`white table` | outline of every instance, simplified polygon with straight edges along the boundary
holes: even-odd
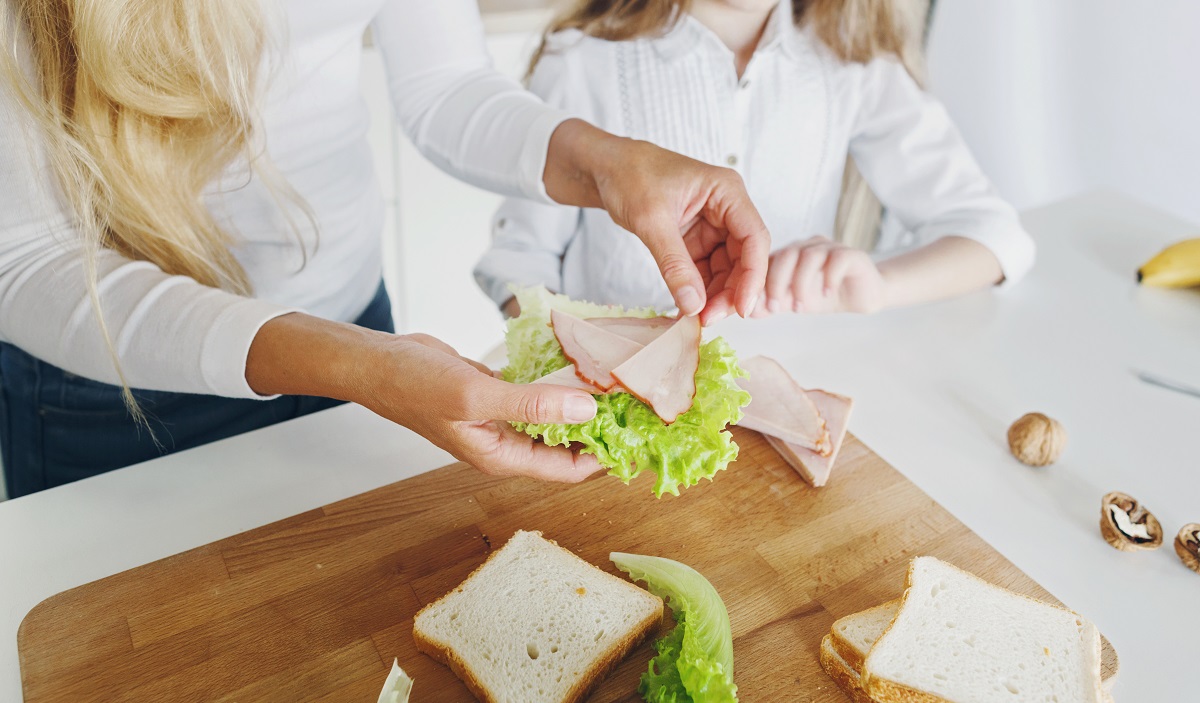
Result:
[[[1193,673],[1200,658],[1200,576],[1182,567],[1169,545],[1154,553],[1125,554],[1108,547],[1098,533],[1099,498],[1109,490],[1123,490],[1144,501],[1163,523],[1170,541],[1183,522],[1200,521],[1200,401],[1135,381],[1130,369],[1143,368],[1200,386],[1200,292],[1140,289],[1132,283],[1135,267],[1169,241],[1200,234],[1200,230],[1112,193],[1094,193],[1027,213],[1025,221],[1041,247],[1037,267],[1022,285],[1001,293],[984,292],[949,303],[869,317],[783,318],[765,321],[728,321],[718,328],[742,354],[765,353],[780,359],[803,383],[849,393],[857,402],[852,431],[1060,599],[1094,620],[1113,642],[1123,662],[1116,690],[1117,700],[1176,701],[1195,685]],[[451,458],[413,434],[354,406],[347,406],[0,505],[0,700],[20,699],[16,633],[21,619],[38,601],[66,589],[443,465]],[[1071,436],[1066,455],[1046,470],[1024,467],[1008,456],[1004,435],[1008,423],[1026,411],[1043,411],[1063,421]]]

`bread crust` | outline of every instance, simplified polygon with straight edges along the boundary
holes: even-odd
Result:
[[[626,637],[618,641],[606,652],[595,660],[592,665],[569,691],[560,703],[580,703],[628,654],[645,640],[647,636],[658,628],[663,619],[663,605],[662,600],[637,586],[597,568],[606,575],[644,594],[657,602],[659,607],[646,618]],[[414,617],[413,637],[417,650],[450,668],[467,687],[477,699],[486,703],[503,703],[502,699],[494,697],[484,686],[463,660],[447,644],[430,638],[417,627],[416,620],[427,610],[436,606],[453,593],[460,592],[504,547],[495,550],[456,587],[439,598],[424,606]],[[556,541],[544,537],[541,531],[529,531],[579,560],[579,556],[558,545]]]
[[[833,635],[827,635],[822,639],[819,661],[823,669],[846,694],[856,703],[874,703],[862,687],[859,675],[840,658],[832,643]]]
[[[861,672],[868,652],[861,652],[848,641],[841,638],[838,633],[838,623],[845,619],[860,616],[868,612],[890,608],[898,609],[901,604],[901,599],[895,599],[877,606],[846,616],[835,621],[831,629],[831,645],[844,662],[856,672]]]

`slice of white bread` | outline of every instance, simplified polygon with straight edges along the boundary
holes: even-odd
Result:
[[[819,661],[822,667],[826,672],[854,703],[877,703],[867,693],[863,687],[860,675],[860,670],[853,667],[842,657],[834,643],[836,639],[832,634],[824,637],[821,644]],[[1113,703],[1109,686],[1113,679],[1105,680],[1104,703]]]
[[[583,700],[595,685],[662,622],[663,600],[627,581],[600,570],[536,532],[519,531],[454,590],[422,609],[414,619],[414,639],[418,649],[450,667],[478,698],[489,703],[572,703]]]
[[[855,703],[874,703],[863,687],[858,670],[852,667],[839,654],[832,642],[834,636],[826,634],[821,643],[819,661],[824,670],[851,699]]]
[[[900,606],[900,598],[875,607],[847,616],[835,621],[831,629],[831,644],[842,660],[855,671],[856,675],[862,670],[863,664],[868,654],[877,641],[892,623]]]
[[[866,657],[862,671],[862,686],[877,703],[1011,703],[1016,700],[1062,703],[1101,703],[1104,699],[1100,673],[1101,650],[1100,635],[1095,626],[1075,613],[1002,589],[933,557],[916,557],[909,566],[906,590],[896,617]]]
[[[863,664],[870,650],[891,624],[900,606],[901,600],[897,599],[841,618],[833,624],[828,640],[830,648],[836,653],[837,661],[850,670],[854,678],[855,685],[861,687],[858,681]],[[1115,670],[1111,672],[1102,670],[1102,686],[1106,693],[1110,693],[1115,680]],[[835,679],[839,677],[831,674]]]

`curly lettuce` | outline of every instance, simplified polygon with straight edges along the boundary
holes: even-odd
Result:
[[[649,406],[625,392],[596,395],[597,413],[592,420],[580,424],[514,423],[514,427],[550,445],[581,445],[580,451],[596,455],[600,464],[626,483],[648,469],[657,475],[653,490],[658,498],[667,493],[678,495],[680,489],[711,478],[737,457],[738,447],[725,427],[742,419],[741,408],[750,402],[750,396],[737,385],[736,379],[747,375],[738,364],[736,354],[723,339],[717,338],[701,344],[693,407],[667,426]],[[652,317],[658,314],[650,308],[627,309],[572,300],[539,287],[515,290],[522,315],[509,321],[506,334],[508,364],[502,371],[505,381],[527,383],[569,365],[550,326],[550,309],[557,309],[580,317],[623,316]]]
[[[690,567],[670,559],[614,552],[609,558],[634,581],[644,581],[651,592],[665,600],[674,614],[676,626],[670,633],[655,643],[656,655],[640,679],[639,692],[647,703],[737,703],[737,688],[733,681],[733,649],[731,625],[727,609],[713,586],[700,574]]]

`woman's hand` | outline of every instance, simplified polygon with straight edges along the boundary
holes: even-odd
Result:
[[[754,310],[766,279],[770,242],[768,230],[749,198],[740,176],[734,171],[705,164],[645,142],[616,137],[579,120],[569,120],[558,127],[551,140],[544,179],[548,194],[558,202],[585,207],[602,207],[616,223],[638,236],[652,253],[680,311],[688,315],[699,314],[705,324],[721,319],[735,310],[745,317]]]
[[[847,312],[868,313],[882,309],[886,303],[886,288],[883,275],[867,253],[818,236],[785,247],[771,254],[764,299],[755,312],[756,318],[787,311],[814,313]]]
[[[266,322],[253,341],[247,361],[246,379],[257,393],[318,395],[356,402],[386,418],[410,428],[459,459],[486,473],[497,475],[525,475],[545,480],[573,482],[582,480],[600,468],[594,456],[573,453],[566,447],[548,447],[513,429],[506,421],[576,423],[590,420],[597,410],[594,398],[585,392],[546,384],[526,385],[510,384],[495,378],[485,366],[459,356],[449,345],[426,335],[391,335],[295,313]]]

